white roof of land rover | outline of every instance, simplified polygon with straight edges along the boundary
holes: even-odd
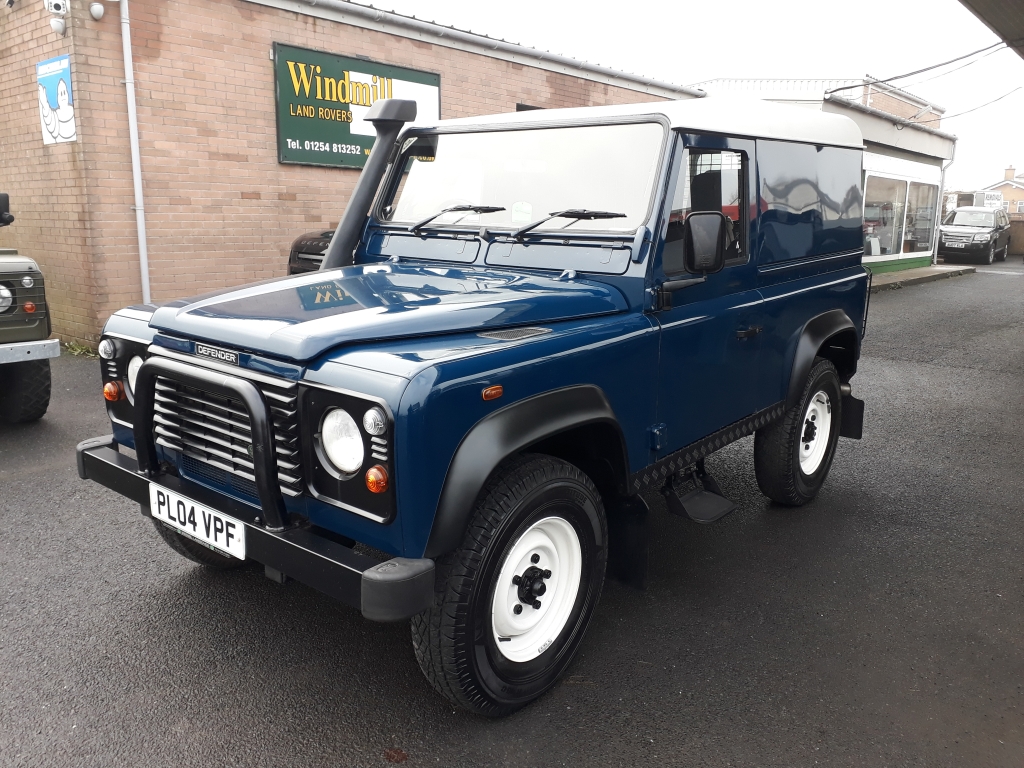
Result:
[[[862,134],[856,123],[846,116],[821,112],[809,107],[778,104],[755,99],[720,97],[707,97],[698,99],[649,102],[608,106],[537,110],[439,121],[435,126],[440,129],[457,126],[547,123],[647,115],[662,115],[670,121],[672,128],[702,133],[706,132],[736,136],[774,139],[859,148],[863,146]]]

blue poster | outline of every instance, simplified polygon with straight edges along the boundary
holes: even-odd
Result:
[[[37,64],[38,99],[44,145],[76,141],[77,135],[69,55],[63,55]]]

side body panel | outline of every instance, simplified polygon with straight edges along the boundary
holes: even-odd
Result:
[[[867,296],[867,274],[863,268],[861,153],[857,150],[757,140],[759,237],[755,245],[764,321],[760,376],[762,390],[772,402],[787,399],[801,337],[808,322],[822,314],[839,311],[849,319],[848,325],[854,327],[857,348],[853,359],[859,356],[859,342]]]
[[[431,339],[392,347],[388,353],[408,362],[419,354],[427,365],[417,366],[397,412],[396,448],[400,517],[403,521],[406,556],[417,557],[424,553],[449,467],[459,445],[475,425],[490,414],[509,405],[546,392],[579,385],[590,385],[604,394],[623,433],[631,473],[652,461],[646,430],[656,417],[653,366],[657,358],[658,331],[647,316],[635,312],[610,318],[575,323],[524,343],[494,343],[486,353],[443,359],[430,365]],[[481,389],[500,384],[505,392],[498,400],[483,401]],[[443,339],[445,344],[459,344],[459,337]],[[475,335],[465,342],[477,341]]]

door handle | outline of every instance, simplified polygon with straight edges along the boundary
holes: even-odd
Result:
[[[752,326],[745,329],[740,329],[736,331],[737,338],[742,339],[752,338],[762,332],[762,326]]]

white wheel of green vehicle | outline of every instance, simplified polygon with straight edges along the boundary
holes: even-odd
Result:
[[[523,533],[513,546],[502,564],[491,607],[492,630],[498,651],[511,662],[527,662],[539,656],[561,632],[573,611],[579,589],[582,570],[582,547],[573,526],[562,517],[548,517],[535,523]]]
[[[832,425],[832,408],[828,395],[823,391],[818,391],[811,399],[804,416],[802,433],[801,433],[799,458],[801,470],[807,475],[813,475],[819,468],[828,450],[830,442]]]

